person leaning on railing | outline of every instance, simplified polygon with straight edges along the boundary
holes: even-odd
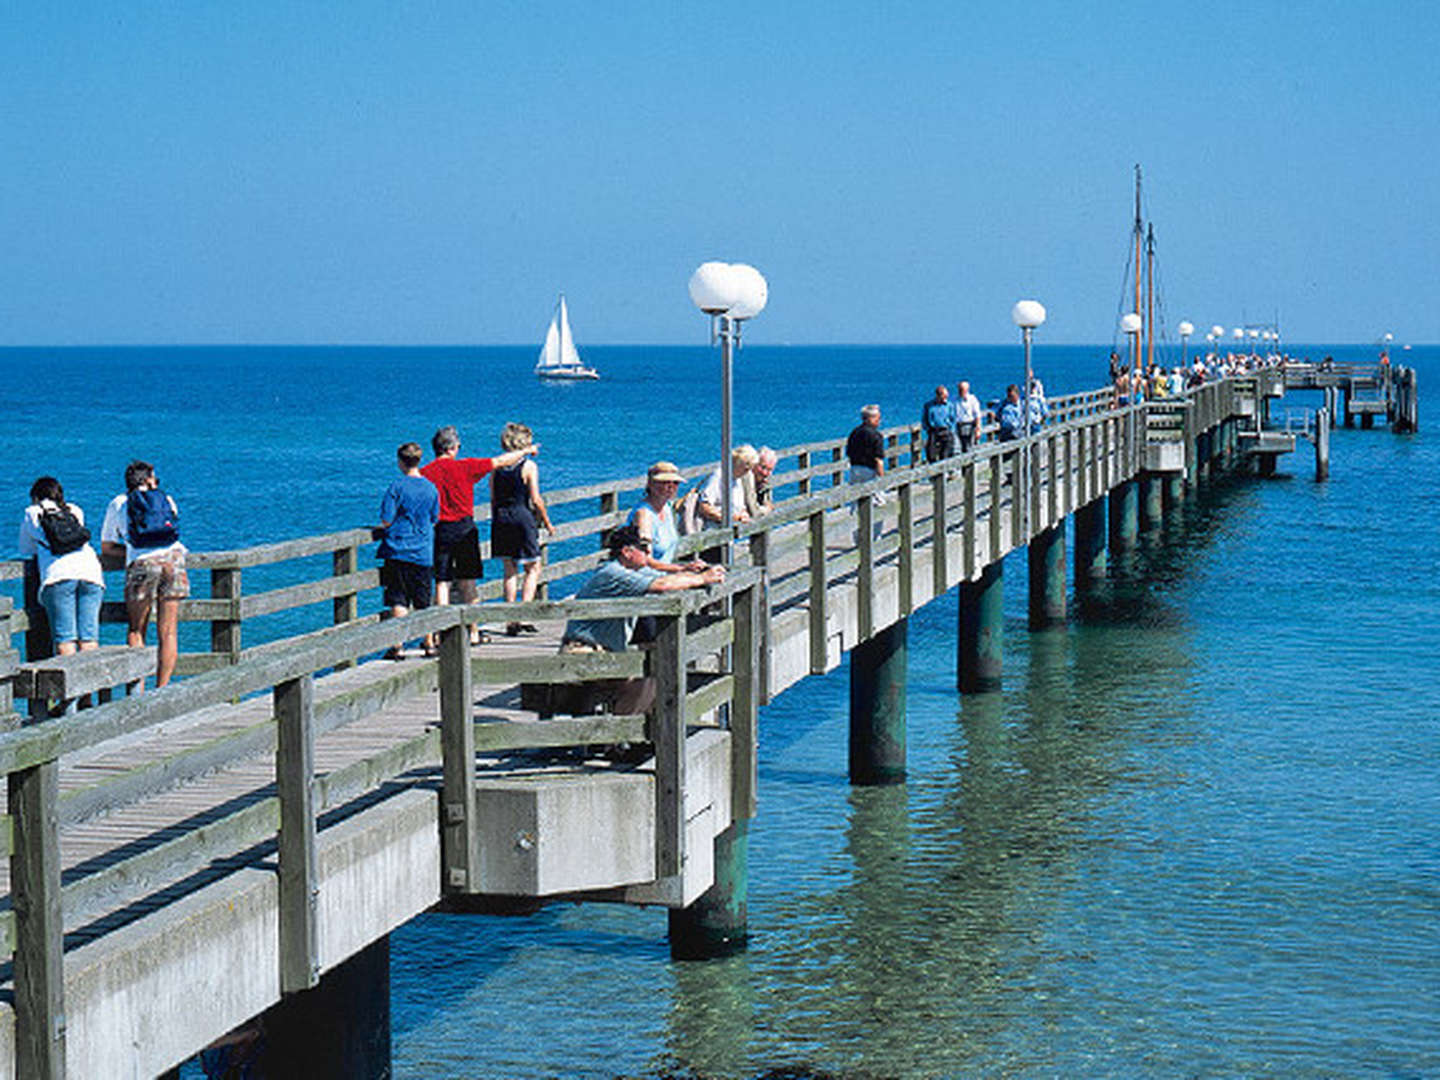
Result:
[[[651,545],[632,524],[613,529],[608,542],[610,560],[601,564],[575,595],[574,599],[637,597],[653,593],[692,589],[722,583],[725,577],[724,566],[714,565],[699,573],[686,570],[666,573],[647,566]],[[637,618],[614,617],[610,618],[572,618],[566,623],[559,652],[567,654],[625,651],[631,643],[636,629]],[[628,715],[643,712],[654,698],[654,685],[649,679],[609,680],[592,688],[592,696],[575,712],[590,712],[598,705],[607,705],[615,712]]]

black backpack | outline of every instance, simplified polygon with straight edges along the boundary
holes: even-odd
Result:
[[[51,505],[41,508],[40,523],[48,548],[54,556],[61,556],[77,550],[90,541],[91,533],[79,520],[67,505]]]
[[[166,547],[176,542],[179,537],[177,514],[172,507],[169,498],[161,488],[139,488],[129,491],[127,498],[128,541],[133,548],[149,548]]]

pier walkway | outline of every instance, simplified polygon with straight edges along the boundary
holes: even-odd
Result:
[[[0,655],[6,805],[0,835],[9,856],[0,938],[13,960],[1,974],[12,994],[0,1008],[0,1076],[149,1076],[164,1073],[247,1020],[265,1014],[276,1042],[288,1021],[338,1075],[379,1075],[388,1057],[388,1013],[379,1003],[390,930],[439,903],[464,911],[571,898],[667,906],[676,955],[700,955],[743,937],[743,827],[754,814],[757,723],[763,702],[852,655],[852,780],[879,783],[903,777],[905,617],[958,585],[957,682],[966,691],[996,686],[1000,672],[1000,562],[1010,550],[1029,547],[1031,625],[1065,619],[1067,521],[1072,518],[1076,586],[1104,575],[1106,549],[1129,546],[1212,473],[1242,463],[1242,438],[1291,376],[1264,372],[1200,386],[1182,398],[1112,409],[1109,388],[1051,400],[1051,420],[1027,441],[985,441],[967,455],[925,465],[918,426],[887,430],[887,474],[863,485],[844,483],[843,440],[784,449],[773,512],[753,523],[685,538],[687,551],[729,552],[731,571],[724,585],[635,599],[493,602],[426,610],[391,622],[359,614],[359,597],[379,584],[377,570],[362,567],[368,529],[191,556],[192,576],[209,571],[209,595],[184,601],[181,619],[208,627],[208,648],[181,653],[182,679],[163,690],[135,693],[154,654],[112,647],[83,657],[22,663],[15,647]],[[623,521],[644,483],[641,477],[552,494],[547,580],[563,584],[599,565],[604,534]],[[654,680],[656,702],[646,715],[537,715],[538,687],[631,678]],[[561,655],[555,650],[565,618],[649,615],[657,622],[653,645],[621,654]],[[470,647],[467,623],[534,622],[541,633]],[[389,646],[433,632],[441,638],[439,659],[379,660]],[[0,614],[11,641],[32,628],[23,606],[4,598]],[[20,579],[19,564],[4,565],[0,578]]]

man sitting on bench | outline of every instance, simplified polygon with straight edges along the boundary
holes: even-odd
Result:
[[[699,573],[687,571],[666,573],[652,569],[646,564],[650,543],[634,526],[624,525],[612,531],[608,544],[611,559],[600,566],[575,595],[575,599],[628,597],[701,587],[724,582],[725,568],[717,564]],[[622,652],[632,643],[637,619],[618,618],[572,619],[567,622],[560,647],[561,653]],[[576,713],[593,711],[597,705],[605,705],[620,715],[637,714],[647,709],[653,700],[655,689],[652,681],[647,679],[609,680],[591,687],[584,708],[574,709]]]

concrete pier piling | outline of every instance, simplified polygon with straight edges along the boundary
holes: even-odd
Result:
[[[1164,489],[1164,481],[1161,475],[1153,473],[1145,473],[1139,483],[1140,491],[1139,500],[1140,528],[1147,533],[1158,529],[1163,525],[1164,511],[1163,497]]]
[[[291,995],[262,1014],[255,1032],[262,1040],[256,1076],[302,1076],[319,1080],[388,1080],[391,1074],[390,973],[390,940],[387,935],[371,944],[325,974],[316,986]]]
[[[856,646],[850,657],[850,690],[849,777],[852,784],[873,785],[904,782],[906,772],[906,669],[908,657],[908,620],[901,619]]]
[[[959,609],[957,643],[957,684],[962,693],[997,691],[1001,685],[1003,646],[1003,575],[1001,562],[994,562],[985,566],[976,580],[962,582],[959,589]]]
[[[1315,468],[1315,479],[1320,482],[1329,478],[1329,441],[1331,426],[1331,416],[1328,409],[1323,408],[1317,412],[1314,436]]]
[[[1111,549],[1118,552],[1132,548],[1138,539],[1139,529],[1138,509],[1139,503],[1138,483],[1134,481],[1124,481],[1112,488],[1109,499],[1109,537]]]
[[[748,820],[738,820],[714,839],[714,883],[687,908],[670,910],[668,914],[668,934],[672,959],[680,960],[703,960],[732,955],[744,950],[748,943]]]
[[[1106,533],[1107,499],[1102,496],[1076,510],[1074,516],[1074,576],[1077,590],[1088,590],[1105,577],[1107,566]]]
[[[1066,616],[1065,529],[1063,521],[1042,531],[1032,538],[1028,548],[1029,591],[1028,596],[1028,622],[1031,629],[1042,629],[1065,623]]]
[[[1164,507],[1167,515],[1173,515],[1183,506],[1186,495],[1186,483],[1184,475],[1180,473],[1165,474],[1164,483]]]

